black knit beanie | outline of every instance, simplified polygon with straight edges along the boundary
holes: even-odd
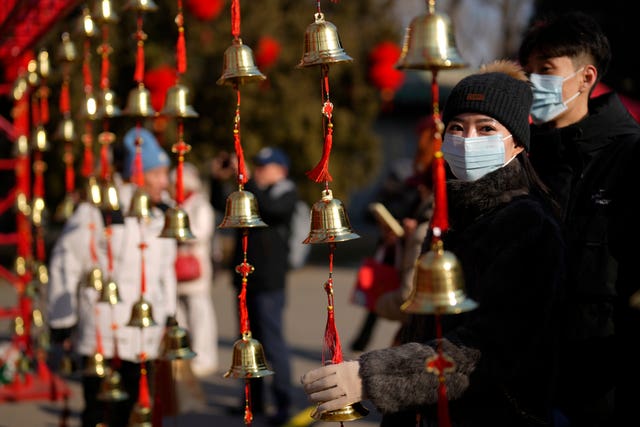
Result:
[[[529,126],[529,115],[532,102],[532,91],[528,82],[517,79],[501,72],[478,73],[466,77],[456,84],[447,98],[442,119],[445,127],[452,118],[463,113],[479,113],[495,118],[510,131],[514,138],[528,151],[530,135]]]

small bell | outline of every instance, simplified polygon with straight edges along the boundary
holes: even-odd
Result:
[[[143,83],[141,83],[130,91],[128,97],[127,104],[123,112],[124,115],[132,117],[153,117],[156,115],[156,111],[152,108],[150,91],[146,89]]]
[[[73,120],[70,116],[62,119],[59,123],[57,128],[53,136],[54,140],[65,142],[74,142],[78,139],[77,134],[75,130],[75,125]]]
[[[241,38],[237,38],[232,41],[232,45],[225,50],[223,60],[223,71],[221,76],[217,81],[217,85],[230,85],[232,86],[266,80],[266,76],[264,76],[256,66],[254,62],[253,52],[251,48],[243,44]]]
[[[51,68],[49,52],[45,49],[41,49],[38,53],[37,58],[38,72],[41,77],[45,79],[49,77]]]
[[[98,101],[93,92],[85,93],[83,103],[78,115],[81,119],[88,120],[92,121],[100,118],[98,114]]]
[[[116,370],[109,370],[100,385],[100,391],[98,392],[97,399],[101,401],[116,402],[127,400],[129,395],[122,387],[121,376]]]
[[[99,208],[102,204],[102,189],[98,182],[97,178],[92,175],[87,178],[85,186],[85,200],[90,203]]]
[[[179,207],[168,208],[165,214],[165,220],[163,229],[159,237],[166,238],[173,238],[180,242],[183,242],[195,239],[195,237],[190,229],[188,213]]]
[[[132,197],[130,207],[127,216],[131,217],[135,217],[141,220],[149,220],[151,217],[151,202],[148,193],[141,188],[137,187]]]
[[[233,348],[233,362],[231,367],[223,376],[226,378],[258,378],[274,374],[274,372],[268,369],[262,345],[257,340],[253,339],[250,330],[243,333],[242,338],[236,341]]]
[[[33,198],[32,202],[31,211],[31,220],[34,226],[38,227],[42,226],[45,221],[46,215],[46,206],[45,201],[43,197],[38,196]]]
[[[140,405],[140,403],[136,403],[131,413],[127,427],[152,427],[152,412],[151,408]]]
[[[362,403],[356,402],[335,410],[323,412],[314,417],[321,421],[332,422],[341,422],[357,420],[368,415],[369,411]]]
[[[87,276],[87,281],[86,286],[89,288],[93,288],[99,292],[101,292],[103,288],[104,275],[102,271],[99,267],[95,266],[89,272]]]
[[[359,238],[360,236],[352,231],[351,226],[342,202],[333,198],[331,190],[326,189],[322,191],[322,198],[312,206],[311,215],[310,233],[303,243],[307,244],[320,243],[329,243],[340,242]]]
[[[477,308],[477,303],[466,297],[464,290],[464,279],[461,266],[453,253],[444,250],[442,240],[437,240],[432,245],[431,250],[421,255],[416,262],[416,272],[414,278],[414,285],[411,295],[401,306],[402,310],[409,313],[428,314],[456,314]]]
[[[112,305],[118,304],[121,300],[119,294],[118,285],[113,278],[109,278],[106,283],[102,288],[98,301]]]
[[[120,210],[120,206],[118,192],[117,188],[113,180],[109,180],[101,186],[101,206],[102,210],[110,212],[116,212]]]
[[[114,9],[111,0],[98,0],[95,4],[93,15],[96,21],[107,24],[114,24],[118,22],[119,18]]]
[[[60,204],[58,206],[55,212],[54,217],[56,221],[60,222],[64,222],[69,219],[72,215],[76,207],[75,202],[73,195],[67,193]]]
[[[153,318],[152,311],[152,307],[148,301],[147,301],[141,296],[139,300],[136,302],[132,308],[131,316],[127,326],[143,328],[158,325]]]
[[[77,25],[76,32],[84,37],[89,38],[97,37],[99,34],[99,30],[94,21],[90,11],[88,7],[83,7],[82,12],[82,16]]]
[[[62,62],[71,63],[75,61],[78,57],[76,48],[68,32],[63,32],[61,36],[61,43],[59,46],[57,53],[57,57],[58,61]]]
[[[12,89],[12,96],[15,101],[21,100],[26,93],[29,87],[28,81],[25,76],[21,75],[14,81]]]
[[[38,151],[43,152],[49,151],[50,147],[49,139],[48,134],[44,126],[40,125],[36,127],[36,128],[33,134],[32,145],[33,149]]]
[[[40,286],[46,286],[49,282],[49,278],[48,269],[46,264],[40,261],[34,261],[32,268],[34,277]]]
[[[96,113],[97,117],[102,118],[112,118],[121,116],[122,112],[118,106],[116,102],[116,97],[115,92],[109,89],[104,89],[101,93],[98,101],[98,105]]]
[[[82,374],[85,376],[104,377],[108,371],[103,354],[99,352],[95,352],[92,357],[87,359],[87,363],[84,368]]]
[[[167,327],[168,327],[162,341],[161,358],[164,360],[174,360],[191,359],[195,357],[196,353],[191,348],[191,342],[189,334],[187,330],[179,326],[175,318],[171,317],[168,322]]]
[[[238,190],[230,194],[226,200],[225,215],[218,228],[244,228],[265,227],[268,225],[260,219],[257,201],[254,195],[250,192],[242,190]]]
[[[20,157],[28,155],[30,151],[29,142],[29,138],[25,135],[19,135],[15,141],[14,145],[13,152],[14,157]]]
[[[181,84],[177,84],[167,89],[166,99],[164,107],[160,113],[160,115],[177,118],[193,118],[198,117],[198,114],[188,102],[189,91],[187,87]]]
[[[323,12],[314,14],[315,22],[309,25],[305,32],[303,57],[296,68],[300,68],[318,65],[353,61],[353,58],[346,54],[341,45],[336,26],[330,22],[325,21]]]
[[[17,256],[14,261],[14,270],[17,276],[22,276],[26,275],[27,271],[27,263],[28,265],[26,258],[23,256]]]
[[[158,8],[157,4],[152,0],[128,0],[124,7],[124,10],[134,10],[140,12],[155,12]]]

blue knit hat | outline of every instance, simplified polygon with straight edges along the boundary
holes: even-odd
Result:
[[[156,138],[151,132],[144,128],[140,128],[134,127],[127,132],[124,137],[124,159],[122,175],[123,179],[130,179],[133,171],[133,166],[135,161],[136,151],[135,141],[138,136],[142,139],[141,149],[143,172],[163,166],[170,166],[170,160],[168,155],[160,146]]]
[[[264,147],[253,157],[253,161],[256,166],[263,166],[272,163],[278,164],[287,168],[289,168],[290,163],[288,157],[283,150],[275,147]]]

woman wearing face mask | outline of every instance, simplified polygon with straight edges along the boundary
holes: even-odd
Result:
[[[443,145],[444,158],[457,178],[448,183],[450,229],[443,236],[444,248],[454,254],[462,266],[466,295],[479,304],[475,310],[442,317],[443,351],[455,364],[455,369],[445,374],[445,380],[451,425],[457,427],[468,426],[515,427],[551,425],[552,419],[549,402],[554,378],[555,332],[559,326],[556,308],[560,298],[564,274],[564,248],[558,223],[541,186],[526,157],[529,141],[528,117],[532,99],[531,89],[522,70],[511,62],[497,62],[460,81],[449,94],[443,115],[445,130]],[[402,345],[363,353],[358,359],[315,369],[305,374],[301,380],[310,400],[319,404],[316,413],[340,408],[350,403],[368,399],[383,415],[382,426],[438,426],[438,377],[425,369],[425,361],[436,354],[435,326],[431,315],[413,315],[401,335]]]

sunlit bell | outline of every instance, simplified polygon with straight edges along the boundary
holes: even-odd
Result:
[[[119,293],[118,286],[113,278],[109,277],[105,284],[103,284],[99,297],[98,301],[112,305],[118,304],[121,300]]]
[[[191,341],[189,333],[186,329],[179,326],[176,320],[173,317],[168,320],[165,334],[162,341],[162,348],[160,357],[164,360],[174,360],[191,359],[195,357],[196,353],[191,348]]]
[[[87,275],[86,287],[95,289],[96,291],[101,292],[103,288],[104,282],[104,275],[102,270],[99,266],[94,266]]]
[[[127,400],[130,395],[122,388],[121,375],[116,370],[110,369],[100,384],[100,389],[96,398],[101,401],[112,402],[117,402]]]
[[[33,133],[32,142],[32,146],[35,150],[43,152],[49,151],[50,147],[49,140],[46,129],[43,125],[38,125]]]
[[[73,142],[77,140],[77,135],[74,122],[71,117],[64,117],[59,123],[53,136],[54,140],[65,142]]]
[[[242,334],[242,338],[238,340],[234,343],[233,352],[232,366],[224,375],[225,378],[258,378],[274,374],[274,372],[268,369],[262,345],[257,340],[253,339],[250,331],[247,331]]]
[[[87,178],[85,186],[85,200],[90,203],[99,208],[102,204],[102,189],[98,182],[97,178],[92,175]]]
[[[399,69],[435,70],[464,68],[468,65],[459,54],[455,42],[453,25],[446,15],[435,13],[435,6],[430,5],[428,13],[417,16],[410,23],[406,30],[401,55],[395,67]]]
[[[122,112],[117,104],[115,92],[109,89],[102,90],[98,99],[98,105],[96,115],[101,118],[112,118],[121,116]]]
[[[16,199],[15,204],[17,211],[26,217],[29,217],[31,214],[31,206],[25,193],[21,191],[16,193]]]
[[[140,12],[155,12],[158,8],[157,4],[151,0],[129,0],[124,6],[124,10],[132,10]]]
[[[150,407],[142,406],[138,401],[134,406],[131,413],[127,427],[152,427],[152,411]]]
[[[100,118],[97,113],[98,111],[98,103],[96,98],[92,92],[88,92],[84,94],[84,99],[78,115],[81,119],[90,120],[96,120]]]
[[[33,198],[32,202],[31,211],[31,219],[33,226],[40,227],[44,224],[46,216],[46,206],[44,198],[39,196]]]
[[[147,221],[151,218],[151,202],[148,193],[141,188],[137,187],[132,197],[131,202],[127,216],[136,218]]]
[[[32,87],[38,86],[41,82],[40,74],[38,72],[38,65],[37,60],[33,59],[28,61],[27,66],[27,70],[26,79],[28,84]]]
[[[57,60],[61,62],[71,63],[75,61],[78,57],[77,52],[75,45],[71,39],[69,32],[63,32],[61,36],[61,43],[58,48],[57,53]]]
[[[27,261],[25,257],[20,255],[15,258],[14,263],[14,271],[18,276],[22,276],[26,275],[27,271],[28,265]]]
[[[79,34],[87,38],[91,38],[95,37],[99,35],[99,31],[97,26],[96,26],[88,7],[84,7],[82,11],[82,16],[78,23],[76,31]]]
[[[111,24],[117,23],[120,20],[117,14],[114,10],[111,0],[98,0],[95,4],[93,12],[93,16],[95,20],[102,23]]]
[[[43,262],[37,260],[33,262],[32,269],[34,277],[38,284],[42,286],[46,286],[49,282],[49,277],[47,265]]]
[[[264,81],[266,78],[255,65],[254,60],[253,52],[251,48],[243,44],[241,38],[237,38],[232,41],[232,45],[225,50],[223,58],[223,71],[221,76],[217,81],[217,85],[228,85],[232,86],[255,82]]]
[[[157,324],[153,318],[152,311],[152,305],[141,296],[139,300],[133,305],[130,319],[126,326],[144,328],[154,326]]]
[[[51,70],[50,63],[50,59],[48,51],[42,48],[38,53],[37,58],[38,68],[38,72],[42,78],[48,78]]]
[[[343,205],[340,200],[333,198],[331,190],[326,189],[322,191],[321,200],[313,204],[311,211],[310,233],[303,243],[307,244],[322,243],[330,243],[346,241],[361,237],[353,231]]]
[[[74,211],[76,206],[74,198],[72,194],[66,194],[61,202],[56,209],[54,216],[55,220],[59,222],[63,222],[69,219],[72,215]]]
[[[108,368],[105,362],[104,355],[100,352],[95,352],[91,357],[87,358],[87,361],[82,372],[82,376],[98,377],[102,378],[107,374]]]
[[[14,157],[20,157],[25,156],[29,154],[30,147],[29,140],[27,136],[23,134],[24,135],[19,135],[15,141],[13,149],[13,153]]]
[[[124,115],[132,117],[152,117],[156,115],[156,111],[152,108],[150,91],[141,83],[129,92],[126,108],[122,111]]]
[[[324,20],[324,14],[319,12],[315,14],[315,22],[309,25],[305,32],[303,56],[296,68],[300,68],[319,65],[353,61],[353,58],[346,54],[342,47],[336,26],[330,22]]]
[[[21,100],[26,93],[29,87],[28,81],[24,75],[22,75],[17,77],[13,84],[12,91],[12,96],[15,101]]]
[[[456,314],[477,308],[477,303],[466,297],[464,289],[464,279],[461,266],[454,254],[443,249],[443,244],[441,240],[436,240],[429,251],[421,255],[416,262],[416,270],[414,278],[414,285],[411,295],[401,306],[402,310],[409,313],[428,314]]]
[[[195,239],[195,237],[190,229],[189,217],[185,210],[178,207],[170,207],[165,213],[165,220],[163,229],[158,237],[169,238],[173,238],[180,242],[183,242]]]
[[[334,422],[353,421],[365,417],[370,411],[361,403],[357,402],[352,404],[348,404],[338,409],[323,412],[314,417],[315,418],[321,421]]]
[[[226,200],[225,215],[218,228],[243,228],[264,227],[268,225],[260,219],[257,201],[254,195],[250,192],[242,190],[238,190],[230,194]]]
[[[105,211],[111,212],[115,212],[120,210],[120,205],[118,191],[116,186],[114,182],[110,179],[104,183],[101,187],[101,209]]]
[[[167,91],[165,103],[160,115],[177,118],[193,118],[198,117],[198,113],[194,110],[192,106],[188,104],[188,99],[189,91],[187,87],[181,84],[176,84],[168,89]]]

